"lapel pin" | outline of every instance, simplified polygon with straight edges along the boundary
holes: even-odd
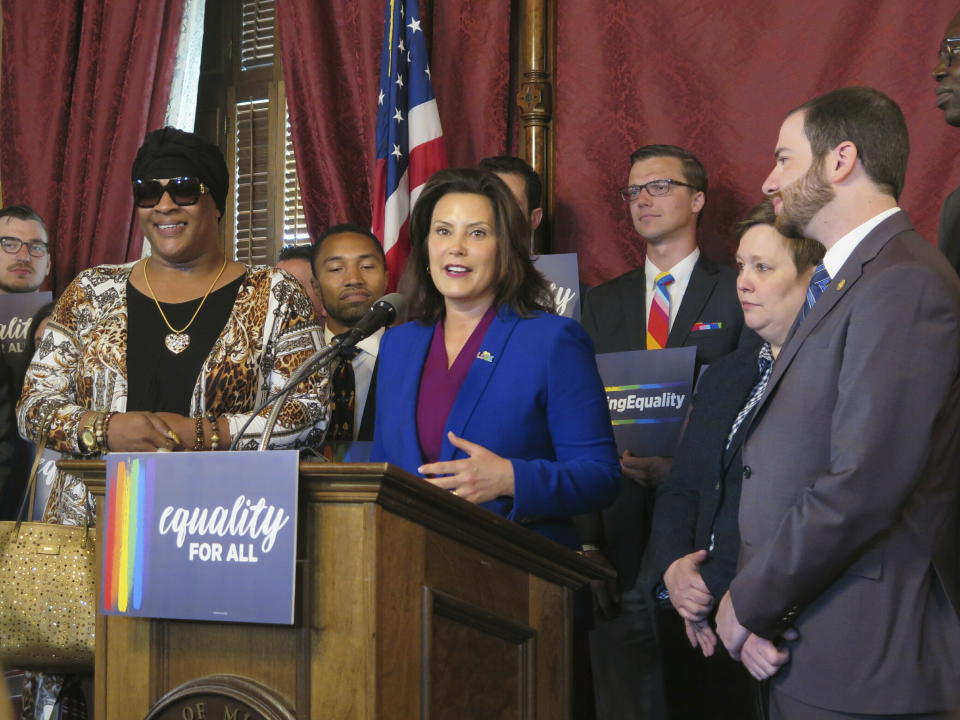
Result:
[[[476,358],[484,361],[490,363],[494,362],[494,355],[488,351],[484,350],[485,351],[478,352]]]
[[[837,285],[837,291],[842,291],[844,288],[846,284],[846,280],[844,279],[840,279]]]

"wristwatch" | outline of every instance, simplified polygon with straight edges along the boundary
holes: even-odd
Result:
[[[88,416],[86,423],[80,426],[78,433],[78,445],[82,453],[87,454],[92,454],[100,452],[101,448],[97,436],[97,421],[103,416],[99,412]]]

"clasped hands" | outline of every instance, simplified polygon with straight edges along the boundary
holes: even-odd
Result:
[[[708,555],[706,550],[700,550],[680,558],[670,565],[664,575],[664,581],[670,596],[671,603],[684,621],[686,635],[692,646],[700,648],[706,658],[711,656],[716,648],[718,636],[733,659],[741,661],[753,677],[760,681],[768,679],[777,673],[790,659],[790,649],[776,647],[774,643],[751,632],[738,622],[729,593],[725,593],[718,608],[716,620],[717,628],[715,633],[707,618],[715,602],[702,578],[699,568]],[[787,641],[797,640],[798,635],[794,629],[784,632],[783,639]]]
[[[513,496],[515,491],[513,465],[511,461],[492,452],[482,446],[459,437],[452,432],[448,432],[448,438],[452,445],[466,453],[467,458],[424,464],[416,470],[431,483],[473,503],[482,503],[503,496]]]
[[[107,446],[111,451],[130,452],[144,452],[184,450],[192,449],[196,425],[193,419],[175,413],[130,411],[116,414],[109,423],[107,435]],[[221,437],[227,435],[221,430]]]

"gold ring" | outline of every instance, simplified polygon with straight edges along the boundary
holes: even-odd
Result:
[[[167,436],[172,440],[173,440],[176,445],[181,445],[182,442],[178,435],[172,430],[168,429]]]

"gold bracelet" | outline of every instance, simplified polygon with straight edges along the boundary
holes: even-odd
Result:
[[[203,416],[202,412],[195,417],[195,435],[193,447],[194,451],[202,451],[204,447]]]
[[[97,441],[102,453],[103,452],[109,452],[108,439],[108,431],[110,422],[113,416],[117,415],[119,411],[109,411],[102,418],[102,423],[98,419],[99,426],[99,430],[96,429],[97,425],[95,424],[95,431],[97,435]]]
[[[207,418],[211,427],[211,450],[215,451],[219,449],[219,444],[220,438],[218,432],[218,428],[216,418],[213,412],[207,412]]]

